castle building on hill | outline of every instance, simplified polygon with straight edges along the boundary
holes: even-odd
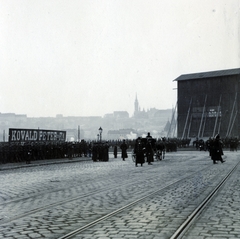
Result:
[[[171,109],[161,110],[154,108],[149,109],[146,111],[140,109],[137,94],[134,103],[134,113],[132,117],[130,117],[128,111],[116,111],[104,115],[104,117],[98,116],[85,117],[81,116],[64,116],[60,114],[56,115],[56,117],[39,117],[33,118],[26,115],[18,115],[14,113],[0,113],[0,141],[7,141],[8,137],[7,137],[9,128],[38,129],[65,130],[67,131],[67,140],[78,140],[78,129],[79,127],[80,138],[88,140],[97,139],[98,131],[99,127],[101,126],[103,130],[102,138],[108,140],[126,138],[133,138],[137,135],[140,136],[149,132],[157,137],[165,136],[163,132],[169,118],[171,118],[172,111]]]

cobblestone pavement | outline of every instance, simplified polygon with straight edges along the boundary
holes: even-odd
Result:
[[[210,203],[204,211],[199,217],[196,223],[190,228],[188,232],[183,238],[188,239],[200,238],[207,239],[223,239],[240,238],[240,209],[239,211],[240,203],[240,177],[239,179],[240,172],[240,168],[238,167],[235,172],[226,183],[220,193],[215,197],[214,201]],[[239,154],[238,159],[239,161]]]
[[[176,230],[179,223],[184,221],[187,217],[204,198],[219,181],[219,177],[215,182],[216,178],[212,178],[209,176],[213,173],[212,169],[207,175],[203,172],[196,173],[196,177],[170,188],[170,189],[155,195],[148,200],[111,218],[106,220],[99,224],[85,231],[74,237],[75,238],[138,238],[155,238],[170,238],[171,236]],[[186,238],[239,238],[238,228],[235,233],[231,233],[226,236],[227,233],[223,233],[225,226],[222,228],[221,224],[215,222],[215,229],[212,230],[212,233],[208,233],[204,230],[202,233],[202,225],[193,233]],[[235,225],[239,224],[240,216],[235,214],[238,212],[235,209],[235,213],[230,217],[233,222],[231,225]],[[216,170],[221,171],[227,165],[217,165]],[[222,209],[221,205],[217,201],[217,207]],[[225,214],[221,214],[216,218],[220,218]],[[231,178],[236,178],[237,174],[236,174]],[[208,225],[207,220],[204,225]],[[192,191],[188,189],[192,187]],[[227,219],[228,223],[231,219]],[[212,205],[216,204],[214,201]],[[233,161],[237,160],[232,158]]]
[[[213,165],[206,152],[196,152],[183,152],[169,153],[162,162],[154,162],[152,166],[146,164],[142,167],[135,167],[130,157],[124,162],[120,158],[116,159],[110,158],[109,162],[94,162],[90,160],[76,159],[72,163],[60,164],[51,164],[33,167],[34,161],[30,167],[21,164],[17,169],[0,170],[0,180],[5,183],[0,185],[0,238],[57,238],[69,231],[73,230],[129,203],[156,190],[177,179],[185,177],[198,170],[193,179],[185,181],[180,185],[155,195],[125,212],[115,216],[81,234],[76,238],[167,238],[176,228],[177,222],[182,221],[189,212],[211,188],[220,176],[230,169],[237,160],[238,153],[226,152],[227,162],[222,164]],[[40,210],[33,214],[20,217],[25,213],[47,205],[83,195],[88,193],[91,195]],[[108,186],[111,190],[99,192],[99,190],[106,189]],[[198,234],[199,238],[205,238]],[[185,193],[190,189],[190,193]],[[16,220],[11,220],[14,216]]]

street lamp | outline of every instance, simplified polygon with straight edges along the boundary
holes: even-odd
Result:
[[[102,132],[103,130],[100,126],[99,131],[100,141],[101,143],[102,136]]]
[[[97,134],[97,139],[99,142],[99,134]]]

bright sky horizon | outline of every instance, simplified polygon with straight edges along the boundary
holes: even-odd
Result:
[[[0,78],[1,82],[0,95],[0,113],[6,113],[27,114],[28,117],[55,117],[58,113],[67,116],[100,116],[117,111],[127,111],[132,117],[136,93],[141,108],[147,110],[151,108],[164,109],[170,109],[175,106],[177,99],[177,83],[173,80],[184,74],[236,68],[240,68],[240,0],[177,0],[154,0],[150,1],[140,0],[103,0],[99,1],[89,0],[7,0],[0,0]]]

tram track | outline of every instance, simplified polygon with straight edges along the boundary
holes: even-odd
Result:
[[[61,205],[67,203],[77,200],[93,196],[98,194],[116,189],[116,185],[114,183],[114,186],[108,187],[103,188],[99,190],[94,190],[88,193],[85,193],[81,195],[74,197],[69,198],[53,203],[36,208],[20,214],[11,218],[4,219],[0,219],[0,225],[19,219],[44,210]],[[6,202],[0,204],[0,206],[5,207],[10,204],[18,203],[19,202],[28,199],[32,199],[36,197],[41,197],[42,194],[37,194],[37,195],[20,198]],[[132,182],[123,183],[118,187],[124,187],[122,188],[132,185],[138,185],[144,183],[144,181],[157,180],[155,177],[149,177],[142,180],[140,180]],[[65,190],[65,188],[61,188],[63,189],[54,190],[53,193],[59,192]],[[148,168],[141,172],[146,172],[151,170],[151,168]]]
[[[178,239],[182,238],[190,226],[196,221],[198,216],[205,210],[207,206],[213,199],[227,181],[229,178],[240,164],[240,162],[238,162],[232,169],[219,183],[205,199],[191,214],[177,230],[172,236],[170,239]]]
[[[58,238],[59,239],[69,239],[74,238],[78,235],[103,222],[108,219],[108,220],[113,217],[135,206],[149,198],[157,194],[162,191],[167,189],[174,185],[175,185],[185,180],[195,174],[195,173],[192,174],[179,180],[177,180],[168,185],[165,186],[157,190],[126,205],[112,212],[107,214],[102,217],[87,224],[68,233]],[[200,213],[205,209],[208,204],[214,197],[219,191],[236,169],[240,163],[239,161],[232,169],[231,169],[217,185],[200,204],[193,211],[187,218],[179,227],[171,237],[170,239],[178,239],[182,238],[187,230],[194,222]]]
[[[47,215],[43,211],[48,210],[48,215],[43,218],[49,218],[52,222],[53,218],[58,218],[64,221],[65,227],[62,223],[61,233],[56,231],[52,231],[53,234],[51,238],[72,238],[91,229],[105,221],[110,220],[122,213],[123,214],[152,197],[153,198],[173,187],[178,188],[177,185],[193,179],[196,180],[196,174],[215,174],[219,173],[219,169],[223,170],[225,167],[210,167],[203,164],[201,168],[195,169],[194,170],[193,163],[187,172],[180,171],[177,177],[169,180],[177,171],[167,177],[167,172],[165,176],[164,175],[165,181],[159,182],[162,178],[160,176],[156,178],[158,169],[153,167],[142,168],[141,171],[131,170],[131,173],[135,173],[135,177],[127,177],[128,182],[117,184],[118,183],[113,184],[109,187],[105,187],[99,190],[95,190],[84,194],[75,197],[67,198],[58,202],[39,207],[6,220],[0,221],[0,225],[6,224],[4,227],[8,228],[13,227],[10,225],[17,225],[20,227],[18,224],[18,219],[23,222],[38,220],[39,216],[37,215]],[[85,204],[88,200],[94,205],[95,201],[106,201],[103,208],[98,204],[91,208],[91,204]],[[143,192],[131,198],[131,194],[134,195],[134,189],[137,185],[142,184],[135,192],[139,191]],[[149,181],[153,184],[152,188],[144,193],[143,189],[150,185],[144,182]],[[60,217],[55,213],[61,210],[69,217]],[[119,204],[114,199],[115,196],[121,196],[123,201]],[[72,216],[66,210],[71,209],[72,207],[75,213],[72,221]],[[83,208],[83,211],[79,211],[79,208],[74,208],[74,206],[80,203]],[[131,178],[137,179],[139,174],[140,178],[145,171],[145,176],[140,180],[136,180],[132,181]],[[155,176],[151,177],[145,177],[149,174],[154,172]],[[122,189],[129,189],[122,194]],[[128,195],[128,200],[125,201],[125,195]],[[70,202],[75,202],[70,205],[65,205]],[[73,230],[68,229],[70,224]],[[211,180],[216,181],[213,177]],[[9,222],[13,222],[11,224],[7,224]],[[185,172],[189,174],[186,176]],[[179,180],[180,174],[182,176]],[[50,226],[51,231],[53,227]],[[109,209],[107,206],[109,203]],[[224,172],[225,175],[226,170]]]
[[[22,218],[49,208],[55,207],[63,204],[66,203],[83,198],[89,197],[99,193],[105,192],[116,188],[115,181],[111,182],[115,185],[111,187],[106,187],[100,190],[92,189],[92,192],[82,194],[82,195],[65,199],[57,202],[51,203],[47,205],[41,206],[37,208],[34,208],[26,212],[20,214],[16,216],[10,218],[8,217],[6,218],[0,217],[0,225]],[[57,193],[65,190],[67,188],[57,188],[59,189],[51,190],[49,189],[40,193],[39,192],[31,196],[16,198],[18,199],[11,200],[1,203],[0,202],[0,207],[4,208],[12,204],[16,204],[22,201],[38,198],[40,198],[45,194],[50,192],[53,193]],[[140,184],[144,182],[140,180],[132,182],[129,182],[129,179],[126,179],[128,183],[121,183],[120,187],[124,187],[136,184]],[[150,167],[146,168],[142,168],[141,173],[141,174],[144,173],[148,174],[152,169],[153,168]],[[144,179],[146,181],[153,180],[156,178],[154,177],[149,177]],[[132,174],[139,173],[134,170],[133,169]],[[78,182],[75,182],[76,186]],[[99,176],[98,179],[99,181]]]
[[[88,224],[73,231],[57,239],[69,239],[87,229],[99,223],[100,222],[102,222],[107,219],[129,208],[143,201],[147,198],[154,195],[154,194],[158,193],[163,190],[175,184],[180,182],[180,181],[184,180],[189,177],[187,177],[180,180],[176,180],[176,181],[162,188],[151,193],[146,196],[143,197],[116,210],[94,221]]]
[[[65,190],[69,188],[69,186],[61,187],[56,188],[58,189],[53,189],[52,186],[53,185],[49,186],[50,184],[43,188],[42,186],[39,188],[37,192],[32,192],[27,185],[27,187],[20,188],[20,191],[22,191],[28,195],[29,196],[21,196],[20,194],[16,194],[14,195],[15,199],[6,199],[5,201],[1,202],[0,201],[0,206],[5,206],[11,203],[17,203],[21,201],[33,198],[40,197],[45,194],[53,193],[57,193]],[[96,180],[101,181],[101,180],[105,180],[105,175],[100,175],[102,176],[96,175],[92,175],[90,179],[90,177],[86,177],[85,180],[86,181],[89,183],[90,183]],[[67,184],[68,181],[73,181],[74,179],[74,185],[71,186],[76,187],[78,187],[76,186],[83,183],[81,179],[80,180],[76,180],[76,179],[72,177],[66,178],[64,176],[64,184]],[[58,178],[52,178],[48,179],[48,182],[52,184],[55,183],[62,183],[62,179]],[[147,171],[147,169],[144,170]],[[43,183],[45,182],[40,182]]]

